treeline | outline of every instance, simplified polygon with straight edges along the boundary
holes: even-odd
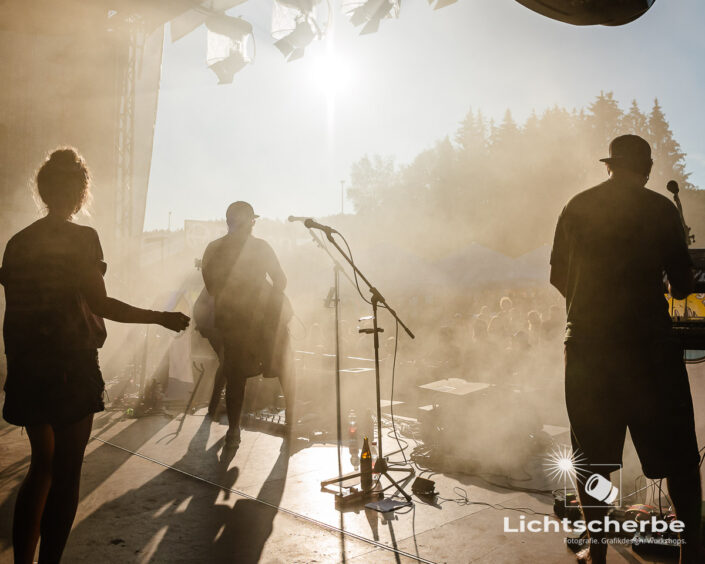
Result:
[[[683,154],[656,99],[649,113],[642,113],[635,100],[625,112],[610,92],[599,94],[588,108],[570,111],[556,106],[539,115],[533,114],[522,124],[516,123],[508,109],[500,124],[486,120],[481,111],[470,110],[452,137],[447,137],[417,156],[410,164],[398,165],[391,157],[365,156],[352,166],[348,193],[361,222],[372,221],[382,237],[428,256],[438,256],[455,251],[474,241],[511,255],[518,255],[551,242],[556,218],[562,207],[574,194],[607,178],[605,166],[597,160],[607,155],[609,140],[622,133],[636,133],[651,143],[655,164],[648,186],[666,195],[665,184],[672,179],[679,182],[687,219],[699,241],[705,246],[705,193],[689,183]]]

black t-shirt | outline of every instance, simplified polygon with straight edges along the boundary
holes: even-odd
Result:
[[[667,335],[671,325],[667,302],[664,296],[663,273],[679,272],[692,266],[679,215],[675,206],[665,197],[641,186],[630,186],[611,179],[577,195],[565,206],[558,220],[551,258],[552,280],[559,281],[565,292],[567,316],[566,340],[607,341],[646,341],[661,338]]]
[[[231,233],[210,243],[203,256],[202,271],[206,289],[215,299],[215,323],[218,328],[229,329],[244,322],[251,323],[258,321],[252,316],[263,313],[272,296],[272,285],[267,282],[267,274],[273,279],[286,279],[272,247],[265,241],[247,234]]]
[[[104,320],[92,313],[85,299],[83,290],[87,273],[97,268],[104,275],[106,267],[98,235],[92,228],[46,217],[35,222],[12,237],[6,247],[2,263],[1,280],[5,287],[6,307],[3,329],[6,353],[11,354],[55,352],[73,350],[97,349],[103,345],[106,335]]]

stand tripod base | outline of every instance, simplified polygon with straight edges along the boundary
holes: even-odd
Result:
[[[380,475],[386,478],[392,484],[382,490],[385,491],[391,487],[394,486],[399,493],[405,498],[407,502],[412,502],[411,496],[404,491],[403,486],[399,484],[399,482],[395,480],[390,476],[389,472],[398,472],[406,474],[405,482],[407,483],[415,474],[414,468],[399,468],[389,469],[384,460],[384,471],[379,471]],[[375,466],[374,472],[377,472],[379,461]]]
[[[357,486],[362,475],[359,471],[321,481],[321,491],[329,493],[334,493],[336,498],[336,506],[340,503],[347,503],[364,500],[369,501],[380,499],[389,488],[393,487],[410,503],[412,500],[411,496],[405,492],[402,485],[390,475],[390,472],[401,473],[406,475],[403,481],[406,483],[416,474],[414,468],[389,468],[386,460],[382,458],[378,458],[373,467],[373,473],[379,474],[380,478],[376,487],[368,491],[361,490]],[[386,478],[391,484],[384,488],[379,488],[379,481],[382,477]],[[340,491],[335,491],[328,487],[334,484],[339,484]],[[349,493],[343,493],[342,490],[349,490]]]
[[[364,503],[377,500],[383,497],[383,492],[381,488],[377,487],[367,491],[361,489],[360,484],[361,473],[359,471],[325,480],[321,482],[321,491],[334,494],[336,507],[340,507],[353,504]],[[337,491],[330,488],[333,484],[339,484]]]
[[[353,488],[346,493],[335,493],[335,507],[338,508],[351,505],[364,504],[382,499],[384,495],[381,490],[374,490],[366,492]]]

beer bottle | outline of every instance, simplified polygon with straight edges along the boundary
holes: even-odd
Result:
[[[372,456],[367,435],[364,439],[362,451],[360,457],[361,487],[362,491],[368,491],[372,490]]]

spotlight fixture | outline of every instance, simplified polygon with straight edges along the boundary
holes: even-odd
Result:
[[[515,0],[524,6],[540,14],[559,21],[575,25],[585,26],[591,25],[620,26],[631,22],[640,17],[651,8],[656,0]]]
[[[438,10],[448,6],[457,2],[457,0],[428,0],[429,5],[433,7],[434,10]]]
[[[385,18],[398,18],[400,10],[400,0],[367,0],[362,2],[356,1],[348,2],[344,3],[343,8],[347,14],[351,23],[356,27],[363,25],[359,35],[374,33],[378,31],[381,20]],[[439,0],[439,3],[448,4],[447,0]]]
[[[276,40],[274,44],[289,62],[303,57],[306,47],[315,39],[319,39],[325,35],[328,24],[322,29],[314,12],[320,0],[275,0],[272,12],[272,36]],[[328,9],[328,18],[330,18],[330,9]]]
[[[170,21],[171,40],[174,42],[189,34],[206,22],[209,17],[224,15],[226,11],[245,2],[247,0],[207,0],[189,0],[188,2],[176,1],[159,3],[159,10],[174,10],[177,14]],[[146,5],[146,2],[142,2],[141,5]]]
[[[234,75],[254,60],[255,46],[252,25],[241,18],[222,15],[213,15],[206,20],[207,34],[207,54],[206,61],[208,66],[216,75],[220,84],[227,84],[232,83]]]

